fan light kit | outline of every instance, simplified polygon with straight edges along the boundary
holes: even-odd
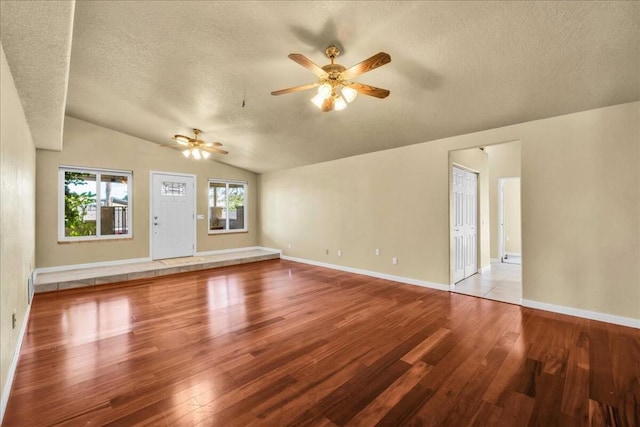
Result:
[[[279,95],[317,88],[317,93],[310,101],[324,112],[335,110],[343,110],[355,99],[358,93],[379,98],[385,98],[390,94],[388,90],[350,81],[351,78],[377,68],[390,62],[391,58],[389,54],[381,52],[347,69],[343,66],[334,62],[341,52],[337,47],[332,45],[326,49],[326,54],[331,63],[321,67],[303,55],[293,53],[287,56],[299,64],[308,69],[318,76],[319,82],[270,92],[273,95]]]
[[[185,157],[190,158],[190,157],[197,160],[210,158],[210,153],[225,154],[229,152],[215,147],[223,146],[218,142],[213,142],[207,143],[199,139],[199,135],[203,132],[198,129],[193,129],[194,137],[192,138],[182,135],[174,135],[173,139],[179,144],[186,147],[182,152]]]

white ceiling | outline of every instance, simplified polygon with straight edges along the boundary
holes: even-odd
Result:
[[[222,142],[230,154],[214,159],[257,173],[308,164],[604,106],[640,100],[640,2],[331,2],[77,1],[75,7],[66,114],[160,144],[171,144],[170,136],[177,133],[188,134],[193,126],[204,130],[203,140]],[[309,102],[313,91],[271,97],[273,90],[314,82],[315,75],[287,58],[288,53],[302,53],[320,65],[328,63],[323,51],[332,43],[344,49],[337,62],[349,67],[380,51],[390,53],[393,62],[354,80],[391,90],[391,95],[383,100],[360,95],[345,111],[322,113]],[[10,50],[2,39],[10,66],[21,61],[20,55],[8,54],[23,49],[43,50],[45,46],[9,41],[17,47]],[[41,61],[41,67],[48,70],[52,61]],[[2,18],[3,29],[12,16]]]
[[[62,149],[63,124],[65,111],[74,9],[74,2],[26,1],[11,1],[1,0],[0,5],[0,39],[18,91],[34,142],[38,148],[58,150]]]

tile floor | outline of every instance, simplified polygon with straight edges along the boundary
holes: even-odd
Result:
[[[503,263],[514,264],[521,264],[521,258],[520,256],[510,255],[503,260]]]
[[[492,261],[490,270],[486,272],[476,274],[456,284],[454,288],[453,292],[485,298],[520,305],[522,298],[521,264],[492,263]]]
[[[219,267],[280,258],[280,252],[261,249],[248,249],[250,250],[219,254],[177,258],[117,265],[87,268],[41,273],[37,275],[35,286],[35,293],[113,283],[144,278]]]

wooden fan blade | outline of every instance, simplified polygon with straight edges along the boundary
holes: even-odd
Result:
[[[202,144],[206,147],[219,147],[223,145],[222,143],[218,142],[209,142]]]
[[[356,76],[367,72],[391,62],[391,58],[389,54],[382,52],[380,52],[375,55],[347,69],[341,73],[341,77],[348,80]]]
[[[311,84],[303,85],[289,88],[275,91],[271,92],[272,95],[279,95],[296,92],[311,89],[320,85],[317,83],[313,83]]]
[[[379,88],[372,86],[354,82],[348,86],[358,91],[357,92],[362,94],[379,98],[386,98],[390,94],[389,90]]]
[[[200,147],[201,150],[204,150],[212,153],[223,154],[225,155],[228,154],[228,151],[227,151],[212,147]]]
[[[310,70],[319,77],[325,77],[329,74],[319,66],[302,54],[297,54],[293,53],[287,56],[295,62]]]
[[[188,145],[192,140],[191,138],[183,135],[181,135],[177,134],[179,135],[174,135],[172,139],[174,139],[178,144],[183,145]]]

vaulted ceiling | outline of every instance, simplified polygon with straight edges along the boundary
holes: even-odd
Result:
[[[640,2],[352,2],[340,1],[286,2],[122,1],[16,2],[2,0],[1,41],[19,90],[38,148],[60,148],[49,139],[35,136],[47,124],[38,123],[38,108],[27,108],[48,101],[55,113],[48,120],[62,126],[57,101],[68,115],[160,144],[171,144],[171,134],[190,134],[192,127],[202,128],[204,141],[221,141],[230,154],[216,160],[258,173],[298,166],[589,109],[640,100]],[[343,111],[323,113],[309,102],[314,90],[273,97],[270,91],[317,81],[315,75],[287,58],[288,53],[302,53],[321,66],[329,62],[323,52],[332,43],[344,51],[337,61],[348,67],[380,51],[390,53],[392,62],[354,80],[391,90],[390,96],[383,100],[361,95]],[[51,91],[39,81],[45,78],[66,81],[68,74],[68,90]],[[56,12],[41,7],[43,3],[60,4]],[[70,60],[65,56],[65,39],[70,43]]]

